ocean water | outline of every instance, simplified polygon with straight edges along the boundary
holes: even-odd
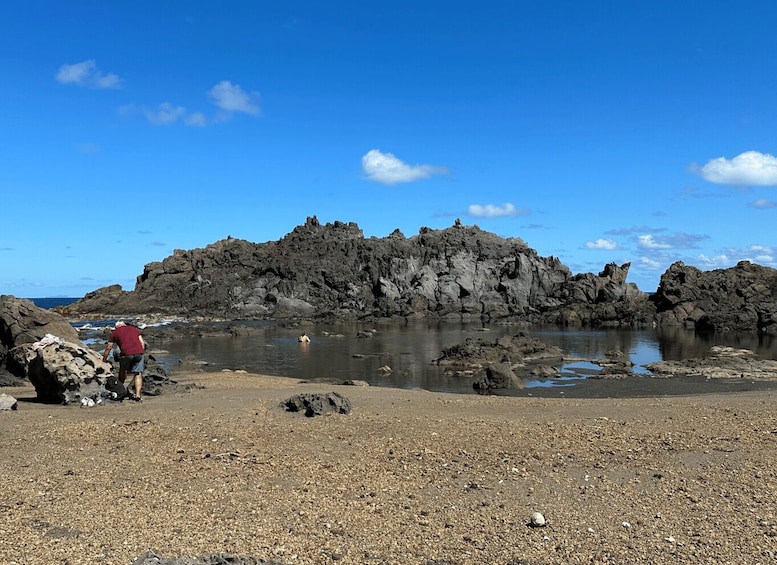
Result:
[[[473,393],[471,379],[447,376],[433,361],[441,356],[443,349],[462,342],[469,338],[488,341],[525,332],[548,344],[561,348],[567,356],[588,360],[601,359],[613,351],[621,351],[633,362],[635,375],[651,377],[645,365],[657,361],[708,357],[711,346],[720,345],[753,350],[760,358],[777,359],[777,339],[752,333],[703,335],[680,328],[661,328],[638,330],[531,328],[513,326],[449,323],[426,321],[372,325],[356,324],[317,325],[305,328],[312,343],[302,346],[297,339],[301,329],[267,321],[235,322],[233,326],[250,326],[250,332],[223,332],[229,324],[216,324],[222,331],[205,331],[200,335],[190,335],[186,332],[167,332],[157,344],[152,337],[148,343],[161,367],[173,373],[184,360],[194,358],[205,371],[237,370],[303,379],[363,380],[374,386],[423,389],[442,392]],[[560,377],[549,379],[526,379],[525,389],[564,389],[583,385],[600,370],[598,366],[586,361],[563,364]],[[73,323],[85,345],[103,344],[115,320],[84,321]],[[74,302],[78,298],[38,298],[32,300],[40,307],[49,308]],[[167,321],[151,325],[175,325],[179,322]],[[143,320],[136,320],[140,328],[145,328]],[[373,337],[358,337],[366,331]]]
[[[548,344],[561,348],[569,356],[583,360],[562,364],[560,376],[553,378],[530,378],[523,381],[527,391],[556,390],[593,386],[600,368],[589,360],[604,359],[609,352],[620,351],[632,361],[635,374],[653,382],[652,387],[674,386],[673,379],[653,379],[645,366],[655,361],[706,357],[714,344],[751,349],[763,358],[776,358],[777,342],[764,336],[746,335],[700,336],[686,330],[649,329],[643,330],[533,328],[529,330],[513,326],[419,322],[408,324],[361,324],[317,325],[304,328],[311,339],[310,344],[300,344],[297,339],[301,329],[271,322],[235,322],[234,326],[248,326],[250,331],[226,331],[229,324],[221,324],[220,331],[208,331],[207,326],[196,333],[168,331],[155,340],[150,327],[146,333],[151,350],[163,369],[173,373],[186,359],[193,359],[204,371],[243,370],[253,373],[290,377],[306,380],[363,380],[374,386],[423,389],[437,392],[473,393],[471,378],[446,375],[433,361],[441,356],[443,349],[462,342],[469,338],[491,342],[501,337],[525,332]],[[84,341],[104,343],[111,320],[74,323]],[[616,395],[629,395],[627,383],[610,382],[621,390]],[[715,383],[701,383],[708,389]],[[372,337],[361,337],[367,331]],[[644,388],[646,383],[636,383]]]
[[[70,297],[44,297],[42,298],[27,298],[30,300],[37,306],[44,309],[51,309],[60,306],[66,306],[76,302],[80,298]]]

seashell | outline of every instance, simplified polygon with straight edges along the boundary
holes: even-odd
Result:
[[[545,527],[547,522],[543,514],[539,512],[535,512],[530,516],[529,527]]]

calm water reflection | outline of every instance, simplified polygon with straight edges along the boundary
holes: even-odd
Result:
[[[206,363],[207,370],[242,369],[252,372],[305,379],[323,378],[364,380],[375,386],[388,386],[404,388],[421,388],[434,391],[472,393],[471,381],[443,376],[441,368],[431,364],[445,348],[473,337],[491,341],[505,335],[511,336],[524,331],[551,345],[556,345],[572,356],[588,359],[598,359],[615,350],[626,353],[635,364],[635,372],[647,374],[644,365],[655,361],[674,360],[707,356],[712,345],[723,345],[754,350],[761,358],[776,358],[777,346],[773,338],[755,335],[720,335],[704,337],[687,330],[667,329],[630,331],[618,330],[568,330],[533,328],[529,330],[516,326],[484,326],[443,323],[416,323],[408,325],[377,325],[368,327],[356,325],[316,326],[307,329],[312,341],[309,345],[301,345],[297,340],[300,329],[281,327],[272,323],[253,323],[250,335],[218,335],[211,337],[176,337],[151,346],[168,352],[156,357],[165,369],[175,369],[180,359],[191,355]],[[527,387],[570,386],[591,374],[590,364],[564,366],[563,379],[527,381]],[[356,333],[367,330],[372,332],[372,338],[359,338]],[[385,365],[393,369],[389,374],[380,371]]]

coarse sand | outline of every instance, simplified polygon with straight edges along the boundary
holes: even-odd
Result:
[[[690,563],[777,564],[777,392],[771,390],[636,398],[521,398],[304,383],[291,379],[227,372],[177,375],[177,380],[198,385],[189,392],[89,407],[39,404],[31,386],[2,389],[20,400],[18,410],[0,413],[0,564],[127,564],[149,551],[166,558],[222,553],[290,564],[597,564]],[[335,390],[352,401],[352,414],[309,417],[280,409],[280,402],[298,393],[325,393]],[[546,527],[528,526],[534,512],[543,513]]]

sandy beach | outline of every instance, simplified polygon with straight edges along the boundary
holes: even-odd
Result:
[[[227,372],[174,375],[177,380],[199,385],[189,392],[93,407],[46,405],[35,402],[32,387],[2,389],[20,400],[18,410],[0,413],[0,476],[4,490],[0,506],[0,562],[7,564],[128,564],[149,550],[167,558],[223,553],[289,564],[493,564],[777,563],[777,392],[770,390],[636,399],[522,398],[437,393],[415,390],[307,384],[291,379]],[[354,406],[351,414],[309,418],[279,409],[279,403],[297,393],[335,391],[346,396]],[[526,526],[533,512],[543,513],[548,524],[540,529]]]

